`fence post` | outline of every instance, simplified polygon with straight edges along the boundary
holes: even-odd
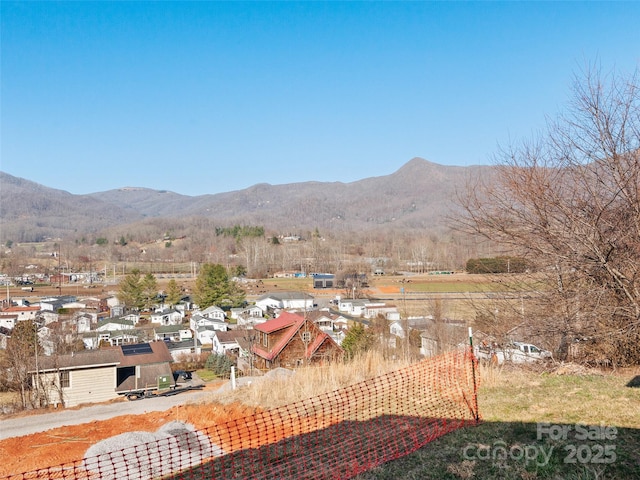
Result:
[[[231,375],[230,373],[231,379],[230,377],[231,381],[232,390],[235,390],[236,388],[236,383],[235,370],[235,366],[231,366]]]
[[[477,388],[476,371],[475,365],[476,365],[474,348],[473,343],[473,339],[472,326],[467,329],[469,333],[470,355],[472,370],[473,391],[474,403],[474,410],[473,414],[477,425],[479,422],[478,396]]]

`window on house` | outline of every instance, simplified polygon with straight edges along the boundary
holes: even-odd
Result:
[[[59,379],[60,387],[63,388],[69,388],[70,386],[70,372],[68,371],[60,371],[59,374]]]
[[[267,347],[268,345],[268,335],[265,333],[263,333],[263,346]]]
[[[311,340],[311,332],[302,332],[302,341],[305,342],[310,342]]]

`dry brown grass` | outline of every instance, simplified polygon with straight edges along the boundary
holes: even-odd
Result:
[[[400,359],[393,361],[384,358],[381,352],[375,350],[367,352],[351,361],[332,364],[324,367],[315,366],[298,368],[294,374],[285,378],[272,377],[265,381],[261,378],[254,379],[250,386],[241,388],[216,395],[216,400],[225,403],[233,403],[238,402],[250,406],[258,406],[268,409],[273,408],[316,396],[326,392],[331,392],[403,367],[412,363],[411,359]],[[203,403],[211,400],[204,398]]]
[[[0,392],[0,413],[10,413],[17,409],[20,404],[20,396],[18,392]]]

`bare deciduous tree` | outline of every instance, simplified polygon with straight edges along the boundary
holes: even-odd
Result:
[[[32,394],[31,389],[29,372],[33,367],[33,359],[37,355],[36,351],[42,354],[42,349],[39,343],[37,333],[37,324],[32,320],[18,321],[11,333],[11,337],[7,340],[7,347],[1,358],[2,375],[0,375],[0,386],[4,389],[11,391],[18,392],[20,396],[21,407],[24,409],[30,406],[35,406],[35,398]]]
[[[640,103],[638,75],[603,74],[593,69],[576,79],[573,99],[566,113],[549,123],[544,134],[498,153],[496,177],[490,183],[472,186],[460,200],[466,215],[457,222],[463,229],[489,240],[506,252],[524,256],[535,269],[535,286],[528,286],[535,294],[538,307],[535,318],[526,319],[547,334],[555,336],[560,354],[572,352],[591,362],[601,360],[617,364],[640,363],[640,136]]]

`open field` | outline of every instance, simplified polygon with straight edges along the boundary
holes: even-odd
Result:
[[[408,276],[395,275],[373,276],[369,278],[369,287],[365,288],[363,292],[374,296],[385,293],[401,294],[403,290],[408,295],[418,293],[474,293],[496,291],[496,285],[491,283],[491,277],[482,275],[473,275],[462,273],[448,275],[432,275],[424,274]],[[346,291],[342,289],[314,289],[311,278],[264,278],[259,280],[261,291],[302,291],[321,296],[338,295],[345,295]],[[59,292],[70,294],[95,290],[104,291],[117,291],[117,284],[113,281],[113,277],[109,276],[110,282],[90,284],[79,283],[56,285],[34,285],[34,292],[49,295]],[[195,278],[187,274],[174,276],[168,275],[157,275],[159,285],[166,285],[171,278],[175,278],[179,285],[191,290],[195,282]],[[8,287],[12,296],[26,296],[20,287]],[[255,289],[258,280],[249,280],[246,285]],[[117,279],[122,276],[118,274]]]

